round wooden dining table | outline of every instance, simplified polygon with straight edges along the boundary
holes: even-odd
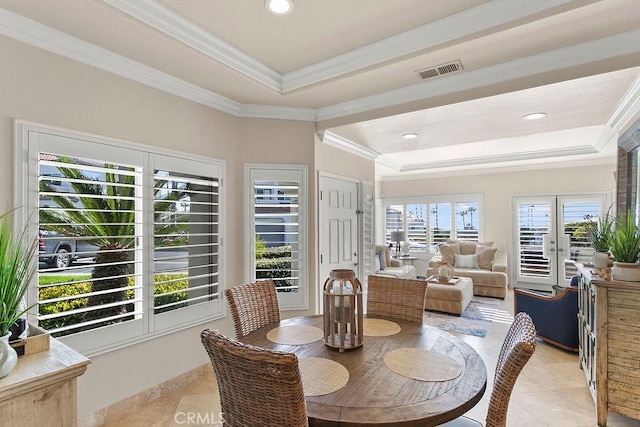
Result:
[[[362,347],[341,352],[324,344],[323,338],[315,336],[315,340],[301,344],[279,343],[273,341],[273,332],[282,331],[286,326],[305,325],[301,328],[322,330],[323,317],[320,315],[287,319],[257,330],[241,339],[245,343],[269,349],[293,353],[299,357],[304,385],[305,373],[302,369],[303,358],[327,359],[343,366],[348,372],[346,383],[335,391],[320,395],[309,395],[305,386],[307,409],[310,426],[422,426],[437,425],[459,417],[477,404],[486,390],[487,373],[484,361],[474,349],[455,336],[435,327],[407,322],[395,319],[385,319],[399,326],[399,332],[383,336],[368,336],[365,319],[364,338]],[[409,349],[424,349],[424,354],[435,355],[434,364],[440,358],[452,359],[460,373],[455,378],[434,381],[414,379],[394,372],[385,361],[385,356],[398,351],[417,351]],[[420,361],[428,366],[431,360],[427,357]],[[323,375],[329,376],[330,370],[326,369]]]

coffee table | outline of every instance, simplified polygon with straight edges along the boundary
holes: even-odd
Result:
[[[454,283],[449,283],[443,284],[434,279],[427,278],[427,291],[425,303],[425,309],[444,312],[454,314],[461,315],[472,299],[473,295],[473,280],[469,277],[458,277]]]

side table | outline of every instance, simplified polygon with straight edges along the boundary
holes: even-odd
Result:
[[[394,259],[401,260],[403,263],[403,265],[414,265],[414,261],[418,259],[417,258],[416,256],[398,256]]]

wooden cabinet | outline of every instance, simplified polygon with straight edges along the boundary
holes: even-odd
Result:
[[[31,355],[20,357],[16,366],[10,374],[0,380],[0,424],[8,426],[76,426],[77,422],[76,378],[84,373],[89,363],[88,359],[56,340],[51,338],[51,349]]]
[[[640,282],[604,281],[593,275],[586,267],[579,266],[580,281],[579,298],[580,346],[580,361],[596,404],[597,421],[599,426],[606,426],[609,411],[618,413],[634,419],[640,419]]]
[[[596,398],[596,394],[595,386],[596,382],[595,345],[596,336],[595,325],[595,312],[596,288],[591,285],[591,277],[589,273],[584,274],[580,273],[579,287],[578,306],[579,346],[579,358],[581,366],[594,401]]]

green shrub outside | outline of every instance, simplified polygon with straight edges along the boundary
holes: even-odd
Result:
[[[270,278],[274,280],[276,287],[286,287],[292,284],[290,280],[291,272],[291,246],[267,247],[263,241],[256,240],[256,276],[258,280]],[[39,300],[52,299],[85,294],[91,292],[90,275],[84,276],[40,276],[39,281],[40,286],[74,281],[78,283],[56,286],[51,286],[39,289]],[[186,300],[188,296],[186,290],[189,286],[185,275],[179,274],[157,274],[153,277],[155,283],[185,278],[174,282],[158,284],[154,288],[154,295],[161,295],[155,298],[154,307],[161,306]],[[80,297],[71,299],[39,305],[39,315],[46,315],[84,308],[87,306],[88,297]],[[82,322],[84,314],[80,313],[57,318],[39,321],[39,325],[45,329],[53,329]],[[184,305],[177,304],[157,311],[162,312],[183,307]],[[134,299],[134,293],[133,289],[127,292],[127,299]],[[129,277],[128,286],[134,287],[134,279]],[[175,291],[185,290],[183,293]]]
[[[256,242],[256,280],[267,279],[273,279],[277,288],[286,287],[293,285],[290,279],[292,273],[291,270],[291,246],[265,247],[258,251],[258,242]]]
[[[184,274],[157,274],[153,277],[155,283],[184,278],[174,282],[158,284],[154,288],[154,295],[159,295],[154,302],[154,307],[186,300],[188,283]],[[65,285],[53,286],[39,289],[39,300],[53,299],[85,294],[91,292],[90,276],[87,276],[85,281]],[[83,297],[71,299],[39,305],[39,315],[48,315],[87,307],[88,297]],[[52,329],[83,322],[83,313],[78,313],[56,318],[41,320],[38,325],[45,329]],[[82,280],[84,277],[72,276],[40,276],[39,285],[47,285],[56,283]],[[127,293],[127,299],[134,299],[134,292],[132,288]],[[127,286],[134,287],[134,278],[130,277]],[[180,308],[181,305],[170,306],[170,309]],[[161,295],[172,292],[186,290],[182,292],[178,292],[167,295]]]

